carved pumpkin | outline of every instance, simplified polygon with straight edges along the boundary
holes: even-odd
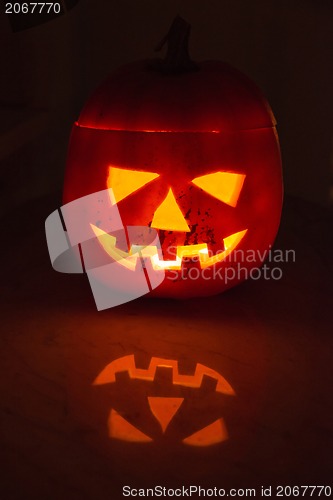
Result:
[[[166,272],[164,282],[150,295],[183,298],[218,293],[244,280],[248,271],[261,265],[263,255],[273,243],[279,224],[282,201],[281,161],[274,117],[265,99],[255,85],[241,73],[223,62],[205,62],[195,66],[189,59],[186,46],[189,33],[189,26],[178,18],[173,25],[168,36],[169,48],[165,62],[139,62],[121,68],[111,75],[88,101],[73,128],[70,144],[64,190],[64,202],[67,203],[85,195],[108,188],[112,188],[111,203],[117,203],[124,226],[149,226],[158,229],[163,258],[159,258],[156,248],[150,248],[150,264],[157,273],[162,269]],[[105,236],[100,242],[113,259],[132,251],[112,239],[105,245]],[[103,228],[98,228],[95,221],[91,221],[92,236],[103,236]],[[250,262],[243,258],[248,250],[256,252]],[[232,276],[226,278],[227,270],[233,270]]]
[[[217,372],[201,364],[196,365],[195,373],[191,375],[185,375],[178,373],[178,361],[152,357],[148,369],[136,368],[134,355],[129,355],[113,361],[104,368],[94,381],[94,385],[100,386],[109,385],[109,394],[111,408],[108,418],[108,437],[131,442],[149,443],[156,439],[179,440],[184,444],[194,446],[207,446],[219,443],[228,439],[228,432],[221,413],[225,397],[235,395],[234,391],[227,381]],[[203,408],[206,416],[205,426],[198,418],[193,418],[193,414],[203,413]]]

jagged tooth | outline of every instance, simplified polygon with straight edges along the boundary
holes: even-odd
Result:
[[[124,231],[117,231],[117,235],[108,233],[91,223],[90,225],[95,235],[99,240],[106,251],[108,248],[113,251],[118,252],[120,258],[125,258],[129,256],[127,245],[126,236]],[[125,246],[125,250],[121,249]]]
[[[121,372],[116,372],[115,375],[116,382],[118,385],[123,382],[125,383],[129,381],[130,379],[130,375],[129,371],[123,371]]]
[[[178,370],[179,374],[184,375],[194,375],[196,370],[197,362],[190,359],[180,359],[178,362]]]
[[[203,375],[201,386],[201,389],[205,392],[211,391],[215,391],[216,390],[217,382],[218,382],[217,379],[208,375]]]
[[[172,367],[168,367],[158,366],[156,369],[155,378],[154,380],[157,386],[161,384],[161,387],[165,387],[169,385],[171,386],[173,383],[173,369]]]
[[[146,371],[149,367],[151,362],[151,355],[144,351],[137,351],[135,352],[134,353],[135,365],[137,369],[146,369]]]

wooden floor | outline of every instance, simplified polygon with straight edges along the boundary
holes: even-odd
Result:
[[[175,486],[194,484],[209,487],[256,487],[258,497],[260,485],[326,485],[332,482],[333,472],[332,449],[333,406],[332,263],[332,219],[327,210],[293,199],[286,201],[281,228],[276,244],[277,248],[296,250],[296,262],[283,263],[283,279],[250,281],[222,295],[183,302],[142,298],[114,309],[97,313],[86,277],[81,275],[65,275],[54,272],[49,262],[44,233],[44,221],[51,212],[62,204],[57,196],[10,209],[2,222],[4,258],[2,272],[1,355],[1,499],[121,499],[124,484],[134,487]],[[178,360],[181,373],[193,373],[198,362],[219,372],[234,388],[236,396],[214,401],[214,387],[201,392],[202,399],[185,391],[189,412],[178,425],[189,431],[219,414],[224,420],[230,438],[226,442],[207,447],[187,447],[179,441],[156,435],[153,442],[141,444],[110,439],[107,434],[107,417],[113,403],[110,391],[91,385],[98,373],[112,360],[133,353],[138,367],[147,367],[153,356]],[[127,401],[139,394],[124,382],[122,395]],[[133,414],[139,417],[145,403],[139,403]]]

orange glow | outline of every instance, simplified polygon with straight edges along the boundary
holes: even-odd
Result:
[[[192,129],[184,130],[182,129],[180,130],[176,128],[168,130],[159,129],[157,130],[147,129],[137,130],[133,129],[133,130],[126,128],[126,132],[136,132],[153,134],[166,133],[205,133],[209,133],[218,134],[222,132],[218,130],[190,130]],[[120,128],[115,128],[107,126],[98,126],[94,125],[82,124],[77,121],[73,123],[78,128],[94,130],[100,130],[116,132],[122,132],[125,130]]]
[[[204,254],[199,254],[200,260],[201,268],[206,268],[211,266],[226,259],[226,258],[239,244],[247,232],[247,228],[245,230],[235,233],[223,239],[225,250],[218,254],[214,255],[210,257]]]
[[[170,360],[156,357],[152,357],[148,369],[144,369],[136,368],[134,354],[116,359],[106,366],[99,374],[94,381],[92,385],[101,385],[116,382],[116,373],[123,372],[128,372],[130,378],[150,381],[154,380],[157,367],[164,367],[171,368],[173,373],[173,384],[178,385],[196,388],[200,388],[204,375],[217,380],[216,391],[228,395],[235,395],[234,391],[228,382],[224,378],[224,377],[214,370],[204,365],[197,363],[194,375],[183,375],[178,372],[178,360]]]
[[[246,176],[242,174],[226,172],[217,172],[193,179],[192,183],[214,197],[227,204],[235,208]]]
[[[171,188],[170,188],[168,193],[166,197],[159,207],[155,211],[151,227],[159,229],[174,231],[182,231],[189,232],[190,230],[182,213],[178,205]]]
[[[223,239],[224,251],[209,257],[208,247],[206,243],[193,245],[178,246],[175,260],[164,261],[159,258],[158,251],[155,246],[148,246],[144,247],[133,244],[129,253],[124,252],[116,248],[116,238],[110,235],[92,224],[90,225],[103,248],[111,257],[122,265],[130,269],[135,270],[137,258],[148,258],[151,260],[153,269],[156,270],[171,269],[180,270],[182,265],[182,258],[198,256],[201,268],[203,269],[209,267],[226,259],[230,254],[239,244],[247,232],[247,229],[234,233]]]
[[[108,434],[110,438],[131,442],[149,443],[153,441],[153,439],[134,426],[124,418],[115,410],[111,409],[108,420]],[[223,419],[221,418],[201,429],[181,441],[187,445],[201,447],[208,446],[222,442],[228,439],[228,433]],[[152,412],[161,425],[163,434],[183,401],[183,398],[148,398]],[[163,400],[174,400],[174,403],[169,405],[169,410],[164,414],[163,405],[165,409]],[[160,400],[153,410],[151,400]],[[157,415],[153,412],[157,410]]]
[[[113,204],[117,203],[153,180],[159,176],[159,174],[147,172],[139,171],[128,170],[112,166],[109,169],[109,174],[107,180],[107,185],[108,189],[112,189],[114,199],[110,199]]]
[[[150,442],[153,440],[151,438],[135,427],[121,416],[118,412],[112,409],[109,415],[108,424],[109,437],[117,439],[122,440],[133,442]]]
[[[152,413],[161,425],[162,431],[164,433],[166,429],[183,402],[185,398],[167,397],[148,397],[148,402]]]
[[[99,242],[107,253],[109,255],[116,261],[118,261],[122,265],[127,268],[134,271],[136,267],[137,261],[137,255],[131,255],[117,248],[116,247],[116,238],[113,236],[100,229],[96,225],[90,224],[93,231],[98,239]]]
[[[219,443],[228,439],[228,435],[225,424],[223,418],[217,420],[211,424],[200,430],[188,437],[183,440],[183,443],[194,446],[207,446]]]
[[[177,257],[181,259],[184,257],[192,257],[197,256],[201,254],[204,255],[208,255],[208,249],[207,244],[203,243],[204,244],[199,244],[182,246],[178,246],[177,249]]]
[[[134,355],[128,355],[113,361],[102,370],[93,383],[93,385],[102,385],[116,382],[116,374],[122,372],[127,372],[130,378],[153,382],[155,379],[157,367],[164,367],[172,369],[172,385],[180,385],[193,388],[201,388],[204,375],[216,380],[215,391],[228,395],[234,396],[235,392],[226,380],[216,371],[204,365],[197,363],[194,375],[180,375],[178,369],[178,361],[155,357],[152,357],[148,369],[136,368]],[[111,438],[133,442],[149,442],[154,441],[151,437],[135,427],[132,423],[128,422],[122,415],[112,408],[108,418],[108,433]],[[160,424],[163,435],[184,401],[184,397],[165,397],[147,396],[148,404],[152,414]],[[209,425],[185,438],[182,442],[187,445],[196,446],[207,446],[219,443],[229,438],[224,421],[221,417]]]

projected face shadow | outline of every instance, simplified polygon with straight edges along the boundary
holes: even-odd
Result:
[[[177,441],[186,445],[203,447],[220,443],[228,439],[228,432],[222,415],[224,406],[228,404],[229,396],[235,396],[234,390],[221,374],[207,366],[197,363],[193,374],[180,374],[178,368],[178,361],[174,360],[152,357],[148,369],[143,369],[136,366],[134,355],[128,355],[113,361],[102,370],[92,385],[107,388],[111,407],[107,421],[108,434],[109,438],[138,443],[148,443],[158,440]]]

